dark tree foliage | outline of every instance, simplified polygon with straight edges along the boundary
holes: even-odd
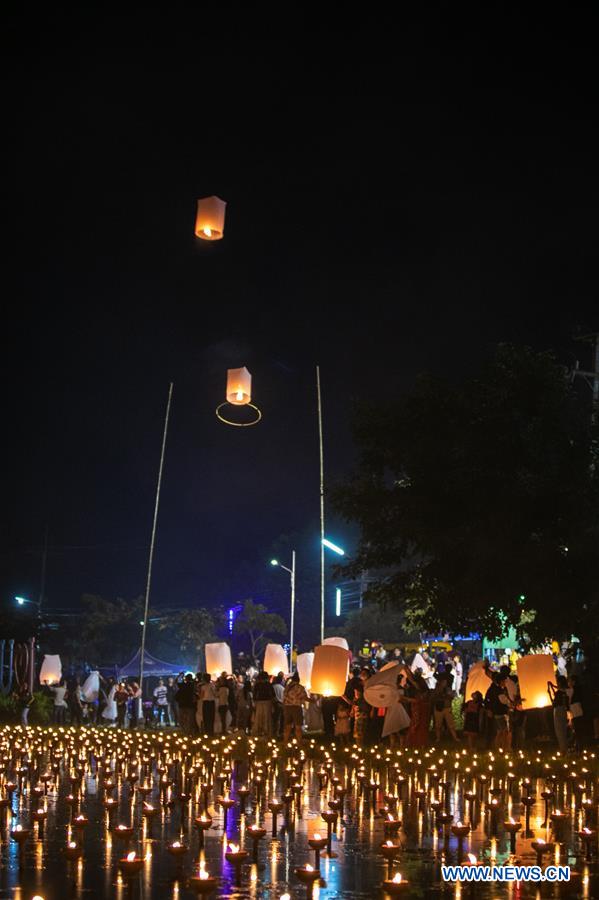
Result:
[[[599,483],[597,429],[592,421],[590,399],[575,390],[553,356],[502,344],[481,373],[457,385],[428,377],[420,379],[413,391],[383,408],[362,408],[356,416],[355,434],[361,457],[354,474],[334,491],[333,502],[345,518],[361,526],[359,552],[348,568],[355,577],[364,569],[381,574],[371,593],[375,598],[404,608],[408,624],[428,630],[446,629],[451,633],[482,629],[490,637],[499,635],[503,624],[513,625],[535,641],[549,636],[564,639],[574,634],[587,643],[599,637]]]

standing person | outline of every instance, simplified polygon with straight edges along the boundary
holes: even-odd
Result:
[[[234,675],[227,676],[228,698],[228,708],[230,716],[230,727],[232,731],[237,729],[237,681]]]
[[[34,699],[27,685],[23,684],[18,693],[17,700],[21,715],[21,724],[24,726],[28,726],[28,718],[31,706],[33,705]]]
[[[240,676],[237,694],[237,725],[238,729],[246,733],[249,731],[251,724],[253,701],[252,686],[251,681]]]
[[[425,748],[428,743],[431,712],[431,703],[430,699],[431,691],[419,670],[413,674],[407,665],[404,670],[409,686],[404,699],[410,704],[410,724],[406,738],[406,747]]]
[[[354,687],[354,696],[352,706],[351,715],[354,720],[354,740],[360,747],[364,746],[368,721],[369,718],[370,706],[364,697],[364,686],[361,684]]]
[[[584,730],[583,700],[582,691],[577,676],[572,675],[567,679],[568,685],[567,691],[569,702],[569,708],[572,727],[574,735],[574,747],[575,751],[580,752],[583,746]]]
[[[483,711],[483,697],[481,691],[474,691],[470,699],[463,701],[462,708],[462,712],[464,720],[463,733],[467,740],[467,745],[469,750],[475,749],[477,738],[481,731],[481,718]]]
[[[351,736],[351,706],[344,697],[339,698],[336,714],[335,729],[334,735],[339,744],[343,747],[349,744]]]
[[[180,715],[180,721],[182,729],[187,735],[191,735],[193,732],[195,704],[195,692],[193,675],[189,672],[180,684],[176,694],[176,700]]]
[[[223,735],[227,733],[227,718],[229,711],[229,688],[226,673],[222,672],[216,684],[216,689],[218,710],[220,723],[220,731]]]
[[[70,717],[70,723],[73,725],[81,725],[83,717],[83,709],[81,688],[80,683],[80,679],[77,677],[71,681],[68,687],[66,696]]]
[[[274,679],[272,683],[274,692],[273,713],[273,737],[280,737],[283,733],[283,720],[284,708],[283,710],[285,688],[284,681],[284,676],[281,671]]]
[[[214,735],[214,728],[216,709],[216,703],[217,695],[215,685],[212,683],[210,674],[204,673],[199,695],[202,706],[202,722],[203,732],[208,735]]]
[[[178,724],[178,710],[176,700],[177,685],[174,678],[172,676],[167,679],[167,711],[169,724],[175,728]]]
[[[324,729],[325,736],[332,740],[334,736],[335,715],[337,707],[339,703],[339,697],[328,696],[322,698],[321,705]]]
[[[274,697],[274,692],[272,684],[270,684],[267,673],[263,671],[257,675],[254,692],[255,716],[251,734],[258,735],[262,734],[270,738],[272,734],[272,713]]]
[[[456,696],[460,696],[463,677],[463,665],[459,655],[455,654],[453,658],[453,689]]]
[[[292,733],[295,733],[296,740],[300,743],[302,738],[303,714],[303,706],[308,700],[308,696],[306,690],[300,683],[299,675],[296,670],[290,677],[284,689],[283,710],[284,732],[284,739],[286,743],[290,740]]]
[[[508,715],[510,708],[510,702],[506,688],[506,677],[500,672],[494,674],[490,685],[485,696],[485,707],[489,710],[492,717],[493,724],[494,744],[497,749],[506,749],[508,737]]]
[[[117,708],[117,704],[115,699],[115,695],[117,691],[117,684],[113,682],[109,685],[106,704],[102,712],[102,719],[109,724],[113,724],[116,722],[118,713]]]
[[[306,731],[318,733],[324,731],[324,725],[321,707],[321,699],[319,695],[315,694],[310,694],[306,716]],[[350,708],[352,703],[346,690],[344,697]],[[350,695],[353,699],[353,688]],[[353,720],[349,720],[351,721],[353,725]]]
[[[568,749],[568,683],[566,678],[562,676],[558,676],[555,684],[548,682],[547,687],[548,692],[553,708],[553,719],[555,734],[560,752],[565,754]]]
[[[157,717],[158,725],[167,724],[168,720],[168,689],[164,682],[164,678],[159,678],[158,684],[153,693],[155,703],[157,712]]]
[[[139,684],[135,681],[132,681],[130,689],[130,699],[129,703],[130,713],[130,720],[129,724],[131,729],[136,728],[137,724],[143,719],[142,700],[142,692]]]
[[[120,682],[114,695],[114,699],[116,704],[117,716],[117,723],[119,728],[124,728],[129,697],[129,692],[125,683],[124,682]]]
[[[433,713],[435,732],[435,738],[438,743],[441,739],[441,730],[444,723],[454,742],[459,742],[455,727],[452,710],[452,704],[454,693],[450,686],[449,681],[451,677],[445,670],[438,675],[437,683],[431,694],[431,698],[433,705]]]

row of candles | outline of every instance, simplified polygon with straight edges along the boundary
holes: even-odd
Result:
[[[76,807],[85,774],[91,772],[103,779],[104,805],[110,818],[118,803],[109,793],[127,784],[143,798],[143,817],[150,822],[161,811],[146,799],[157,790],[163,807],[199,803],[206,809],[198,818],[207,828],[197,825],[200,835],[212,825],[207,812],[211,779],[222,789],[230,787],[237,756],[247,757],[254,801],[259,803],[271,782],[287,778],[287,791],[282,800],[270,800],[275,824],[277,812],[293,803],[300,816],[303,770],[308,759],[322,758],[322,765],[316,772],[321,792],[332,786],[329,815],[335,823],[350,788],[358,802],[370,797],[372,815],[376,815],[376,797],[385,790],[385,802],[397,803],[404,791],[423,809],[427,802],[438,824],[458,838],[459,854],[471,825],[455,822],[449,808],[452,786],[456,789],[460,779],[464,803],[488,802],[492,832],[496,829],[501,794],[511,795],[518,787],[527,815],[535,800],[528,775],[518,780],[517,768],[530,769],[531,760],[523,755],[489,754],[484,758],[431,750],[424,753],[347,748],[339,752],[310,742],[304,752],[292,744],[289,749],[292,757],[284,771],[280,748],[274,741],[265,745],[237,738],[224,738],[209,742],[173,736],[166,740],[152,735],[111,734],[99,729],[83,729],[77,732],[66,729],[18,730],[9,742],[0,735],[0,785],[6,802],[15,791],[24,793],[34,780],[40,782],[29,788],[34,795],[47,797],[50,786],[66,775],[73,791],[66,800]],[[594,766],[594,754],[585,756],[579,771],[553,756],[554,772],[538,753],[534,764],[542,767],[545,778],[545,822],[549,806],[559,789],[571,795],[572,809],[582,811],[587,822],[597,818],[596,784],[589,765]],[[549,814],[556,842],[562,840],[571,813],[555,809]],[[231,845],[224,857],[237,869],[249,855],[237,845]],[[297,868],[298,878],[308,884],[320,878],[318,864]],[[578,832],[589,858],[596,832],[586,824]],[[514,851],[521,824],[510,817],[503,823]],[[140,872],[140,858],[130,852],[120,861],[123,871]],[[385,886],[392,892],[405,889],[406,880],[390,871]],[[386,836],[401,827],[401,821],[387,810],[383,827]],[[380,847],[387,861],[397,858],[400,846],[388,840]],[[226,792],[220,799],[225,833],[227,812],[236,801]],[[28,829],[16,825],[10,836],[22,846],[29,835]],[[70,841],[64,853],[75,858],[81,853],[80,842]],[[183,856],[188,848],[180,842],[173,842],[168,851],[174,856]],[[541,855],[553,846],[541,838],[532,847]],[[203,866],[192,878],[208,884],[211,877]],[[32,820],[43,826],[45,809],[40,807],[32,813]],[[239,802],[247,802],[250,788],[237,788]],[[325,839],[315,835],[310,839],[330,848],[330,831]],[[266,830],[255,824],[252,839],[258,842]],[[71,820],[76,831],[85,828],[81,814]],[[132,826],[118,825],[123,837],[132,837]],[[262,760],[257,759],[257,751],[267,752]],[[344,771],[343,784],[335,771]]]

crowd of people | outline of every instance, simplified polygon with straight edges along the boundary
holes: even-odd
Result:
[[[524,710],[514,666],[507,660],[493,670],[488,660],[483,665],[485,689],[465,693],[470,659],[442,648],[435,653],[423,649],[411,654],[399,646],[388,652],[380,645],[366,647],[351,671],[342,697],[322,697],[305,690],[297,674],[269,676],[253,661],[215,679],[205,673],[185,673],[152,681],[150,695],[144,701],[139,684],[135,679],[120,680],[99,678],[99,690],[93,699],[86,698],[77,677],[47,687],[53,698],[53,720],[55,724],[112,724],[122,727],[180,727],[186,734],[212,734],[239,731],[258,736],[301,739],[303,732],[320,733],[341,744],[353,742],[369,746],[384,739],[401,747],[423,747],[446,738],[470,747],[520,748],[527,739],[555,740],[560,751],[579,750],[592,733],[599,740],[599,695],[595,692],[588,698],[574,661],[556,656],[556,680],[547,684],[547,709]],[[379,709],[364,696],[369,680],[391,662],[398,664],[392,668],[393,702]],[[26,725],[32,698],[25,687],[19,695],[22,723]]]

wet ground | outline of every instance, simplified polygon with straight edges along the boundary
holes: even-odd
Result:
[[[326,837],[327,827],[320,814],[339,793],[335,786],[347,789],[331,841],[333,856],[320,858],[321,880],[314,885],[313,897],[355,900],[385,896],[381,882],[398,871],[408,883],[402,890],[403,897],[599,897],[599,875],[596,834],[585,844],[576,834],[586,821],[594,830],[597,810],[597,779],[591,771],[555,781],[532,777],[527,788],[516,774],[475,778],[465,765],[455,774],[450,765],[434,774],[405,755],[393,767],[367,754],[367,767],[356,757],[352,766],[337,762],[322,770],[326,758],[316,746],[303,765],[297,752],[288,759],[268,757],[264,769],[254,756],[250,764],[239,749],[217,755],[211,772],[200,767],[207,753],[151,757],[149,744],[132,760],[132,750],[119,761],[117,742],[99,761],[89,747],[77,757],[54,739],[55,771],[50,779],[50,757],[29,750],[5,759],[1,794],[11,801],[0,813],[0,896],[28,900],[37,895],[49,900],[61,898],[191,898],[197,895],[186,882],[202,861],[207,872],[218,879],[213,897],[230,898],[302,898],[308,895],[294,869],[316,861],[307,841],[317,832]],[[458,861],[458,840],[438,817],[446,812],[456,821],[472,822],[472,832],[463,843],[463,853],[472,852],[478,859],[500,864],[515,858],[524,864],[535,864],[532,837],[563,841],[543,862],[572,866],[569,884],[443,884],[440,865]],[[140,874],[128,880],[119,873],[119,861],[129,850],[144,858]],[[242,845],[250,854],[238,871],[224,856],[230,842]],[[274,839],[269,801],[288,793],[288,814],[280,812]],[[562,826],[546,818],[542,790],[552,790],[549,813],[559,808],[568,814]],[[379,849],[386,837],[402,846],[390,870]],[[512,856],[504,823],[510,816],[523,824]],[[201,850],[195,820],[202,811],[213,818]],[[257,822],[267,830],[257,844],[257,863],[252,863],[251,825]],[[115,838],[108,823],[135,826],[130,841]],[[144,801],[137,788],[146,782],[151,791],[144,800],[158,810],[151,820],[143,815]],[[18,824],[31,832],[21,851],[10,835]],[[70,862],[64,856],[69,838],[83,849],[81,859]],[[525,836],[525,813],[522,797],[536,797],[530,808],[529,836]],[[170,854],[167,848],[175,840],[189,848],[179,858]],[[78,830],[70,823],[71,811],[88,819],[87,826]],[[32,811],[40,808],[48,812],[41,828],[32,821]],[[226,813],[222,807],[215,800],[223,793],[236,802]],[[385,822],[389,815],[403,823],[396,836]],[[6,780],[17,782],[21,768],[22,789],[6,790]],[[116,799],[110,819],[104,804],[108,796]],[[248,800],[240,800],[239,786],[249,786]],[[39,778],[48,772],[46,796]],[[78,801],[72,807],[66,800],[71,791]],[[228,761],[240,757],[228,773]],[[477,794],[467,801],[467,791]]]

